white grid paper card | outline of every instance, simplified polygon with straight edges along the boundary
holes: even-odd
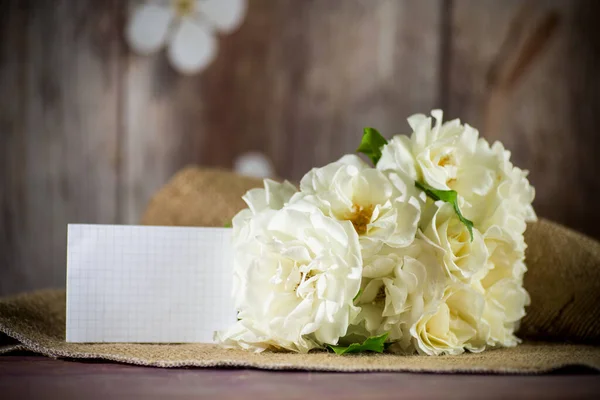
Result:
[[[231,229],[221,228],[161,227],[69,224],[68,229],[67,262],[67,316],[66,342],[211,343],[216,330],[223,329],[236,321],[236,315],[231,291],[232,283],[232,268]]]

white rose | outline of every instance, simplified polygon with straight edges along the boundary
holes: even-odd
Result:
[[[422,227],[421,236],[438,249],[441,256],[441,261],[450,278],[466,282],[473,276],[486,268],[488,254],[483,237],[476,227],[472,229],[473,237],[472,241],[469,231],[466,226],[457,216],[451,204],[439,201],[429,206],[425,214],[434,213],[430,218],[425,217]]]
[[[523,238],[515,239],[511,234],[496,227],[492,227],[484,235],[486,244],[490,253],[488,261],[489,269],[487,273],[475,281],[474,286],[485,296],[485,304],[482,319],[489,327],[489,335],[486,339],[489,346],[515,346],[519,341],[514,334],[522,318],[525,314],[525,308],[530,302],[529,296],[523,285],[523,276],[526,269],[524,262],[524,251],[525,246]]]
[[[527,172],[514,167],[510,161],[510,154],[498,141],[492,146],[483,139],[478,139],[478,131],[466,124],[462,125],[459,120],[442,123],[443,114],[439,109],[431,112],[436,121],[433,127],[431,118],[421,114],[411,116],[408,120],[413,132],[410,138],[403,135],[395,136],[382,150],[382,155],[377,165],[378,169],[403,174],[414,180],[426,183],[439,190],[456,190],[462,200],[461,209],[466,217],[471,220],[483,232],[493,225],[497,225],[517,236],[523,233],[526,226],[525,222],[537,220],[531,204],[534,198],[535,193],[527,178]]]
[[[523,235],[516,237],[508,231],[494,225],[483,234],[485,244],[488,250],[488,265],[483,274],[476,276],[475,280],[481,280],[484,288],[488,288],[494,283],[505,278],[512,278],[522,280],[526,269],[523,262],[525,257],[525,250],[526,246]],[[519,263],[523,264],[521,268]]]
[[[282,184],[269,179],[263,179],[264,188],[257,188],[249,190],[242,198],[249,207],[240,211],[232,220],[233,236],[238,243],[247,240],[252,231],[249,225],[256,214],[270,210],[279,210],[284,206],[297,191],[296,187],[286,180]]]
[[[400,171],[415,181],[420,181],[440,190],[450,190],[450,186],[459,174],[462,159],[465,155],[474,152],[479,132],[468,125],[462,125],[458,119],[444,123],[442,123],[443,114],[441,110],[435,110],[430,113],[437,120],[432,127],[432,119],[422,114],[417,114],[407,118],[413,132],[410,138],[404,135],[396,135],[382,150],[382,155],[377,165],[378,170]]]
[[[402,341],[403,350],[407,349],[410,339],[409,328],[424,313],[424,305],[434,299],[440,297],[444,289],[445,275],[438,262],[433,249],[428,243],[422,240],[416,239],[411,246],[401,249],[385,248],[378,254],[365,261],[363,271],[363,290],[355,303],[362,308],[356,323],[363,325],[369,336],[380,335],[387,332],[389,341]]]
[[[420,202],[411,195],[418,195],[413,182],[402,182],[399,175],[394,175],[394,184],[383,172],[370,167],[355,155],[348,155],[335,162],[320,168],[314,168],[301,179],[300,190],[290,201],[292,207],[301,209],[303,205],[316,206],[326,214],[339,220],[351,221],[360,238],[360,243],[365,256],[376,253],[384,244],[393,247],[402,247],[410,245],[414,239],[420,215]],[[402,187],[406,188],[404,192],[400,191]]]
[[[264,189],[260,188],[251,189],[242,197],[247,204],[251,212],[255,214],[265,209],[270,209],[277,210],[283,208],[283,207],[297,191],[296,187],[286,180],[282,184],[269,179],[264,179]]]
[[[506,151],[501,143],[497,142],[490,147],[487,141],[480,139],[477,144],[476,152],[463,159],[465,172],[459,175],[451,186],[465,201],[464,213],[467,218],[471,219],[480,230],[484,231],[495,225],[511,233],[516,238],[524,232],[526,227],[526,222],[536,221],[536,217],[532,204],[535,194],[534,188],[530,184],[527,178],[527,172],[513,166],[510,160],[510,152]],[[477,190],[473,190],[474,181],[481,182]]]
[[[485,350],[485,340],[481,337],[486,337],[487,326],[480,321],[484,307],[484,299],[482,295],[468,285],[460,284],[452,284],[445,290],[442,300],[428,304],[425,312],[411,328],[410,332],[413,338],[413,343],[419,354],[434,355],[448,354],[453,355],[461,354],[466,349],[472,352],[477,352]]]
[[[499,169],[501,172],[497,175],[498,189],[498,194],[503,201],[501,202],[510,200],[515,214],[529,222],[534,222],[537,218],[532,206],[535,195],[535,190],[530,184],[527,178],[528,172],[515,167],[510,161],[510,152],[506,150],[501,142],[494,142],[491,147],[491,151],[499,161]]]
[[[339,338],[345,335],[348,327],[354,320],[359,311],[353,304],[353,299],[360,288],[362,261],[358,236],[350,222],[346,221],[341,222],[325,216],[315,207],[308,212],[289,209],[285,207],[278,211],[268,210],[258,213],[246,224],[250,232],[240,241],[234,236],[235,256],[234,274],[239,282],[234,293],[239,313],[239,321],[229,330],[218,333],[216,337],[219,342],[228,347],[238,347],[260,351],[269,348],[280,348],[304,353],[323,344],[336,344]]]
[[[487,344],[491,346],[498,346],[509,347],[516,346],[520,341],[514,334],[519,325],[520,321],[525,315],[525,307],[531,302],[528,294],[524,288],[521,281],[507,278],[499,281],[485,291],[485,305],[482,317],[489,327],[489,335],[487,338]]]

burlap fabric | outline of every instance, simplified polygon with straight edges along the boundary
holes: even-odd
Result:
[[[166,367],[186,366],[209,367],[243,367],[335,371],[408,371],[524,373],[537,373],[574,365],[586,366],[600,371],[600,270],[600,243],[549,221],[542,220],[529,226],[527,233],[527,260],[529,269],[524,283],[531,296],[532,302],[519,333],[526,341],[516,348],[491,350],[482,353],[435,357],[386,355],[362,355],[338,356],[323,352],[305,355],[269,352],[261,354],[222,349],[214,345],[200,344],[157,345],[145,344],[73,344],[64,342],[65,312],[65,291],[43,291],[0,300],[0,331],[6,335],[0,337],[0,352],[26,349],[54,357],[79,358],[96,358],[143,365]],[[244,204],[239,197],[248,189],[262,185],[260,181],[221,171],[188,168],[179,173],[152,199],[142,222],[149,225],[224,226]]]

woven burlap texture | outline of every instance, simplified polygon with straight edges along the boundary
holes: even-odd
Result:
[[[600,243],[549,221],[542,220],[529,226],[527,232],[527,263],[529,268],[525,280],[525,285],[531,296],[532,303],[521,327],[520,336],[527,340],[516,348],[491,350],[481,353],[439,357],[384,355],[363,355],[341,356],[320,352],[304,355],[268,352],[261,354],[222,349],[215,345],[201,344],[154,345],[150,344],[77,344],[64,342],[65,318],[65,291],[42,291],[6,299],[0,302],[0,331],[8,338],[21,344],[0,342],[0,349],[26,349],[54,357],[81,358],[97,358],[135,364],[165,367],[188,366],[209,367],[222,366],[333,371],[397,371],[537,373],[573,365],[583,365],[600,370],[600,320],[600,308],[598,304],[600,289]],[[259,180],[240,177],[229,172],[190,167],[180,172],[151,200],[142,222],[149,225],[206,226],[224,226],[244,205],[240,198],[247,189],[263,185]]]

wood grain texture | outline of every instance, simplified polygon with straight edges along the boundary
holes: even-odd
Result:
[[[71,222],[116,222],[116,195],[117,119],[119,99],[118,74],[118,31],[112,18],[117,1],[12,1],[2,4],[4,22],[1,27],[9,39],[1,41],[3,58],[10,60],[8,69],[2,68],[2,78],[9,86],[2,86],[2,102],[9,105],[2,108],[2,141],[9,144],[1,147],[6,168],[3,172],[1,223],[4,239],[1,243],[3,277],[0,281],[0,291],[7,292],[45,286],[64,286],[65,271],[66,223]]]
[[[432,399],[436,398],[459,399],[504,398],[517,399],[541,398],[550,399],[592,399],[600,396],[600,385],[597,375],[585,375],[586,371],[576,370],[565,371],[561,374],[531,376],[398,373],[339,373],[283,372],[234,369],[165,369],[141,367],[104,363],[84,363],[55,360],[34,356],[2,356],[0,360],[0,393],[4,399],[53,398],[72,399],[136,398],[153,399],[174,398],[265,399],[370,399]]]
[[[207,124],[206,142],[202,149],[202,160],[209,165],[231,167],[234,157],[248,150],[260,150],[272,159],[280,176],[297,180],[312,167],[323,165],[347,153],[356,151],[364,126],[374,125],[389,135],[404,125],[406,116],[421,109],[429,109],[436,104],[438,91],[440,1],[400,2],[391,0],[303,1],[281,1],[258,0],[250,2],[249,14],[239,32],[222,40],[219,57],[204,75],[207,85],[202,92],[208,110],[204,117]]]
[[[462,0],[453,2],[451,18],[451,61],[449,71],[449,117],[460,117],[476,127],[487,127],[480,132],[490,141],[501,140],[512,153],[514,164],[531,171],[530,179],[536,190],[535,208],[539,215],[555,220],[596,237],[600,237],[600,211],[589,202],[600,194],[600,181],[597,176],[600,160],[595,156],[600,147],[592,116],[600,110],[600,78],[595,68],[600,60],[600,37],[597,23],[591,15],[598,15],[600,3],[592,1],[540,1],[534,2],[508,1],[476,1]],[[495,121],[494,126],[486,126],[486,106],[491,92],[488,78],[503,43],[520,22],[514,19],[525,18],[521,22],[523,33],[502,57],[508,57],[523,51],[523,41],[550,13],[555,13],[558,21],[557,31],[530,63],[511,90],[501,94],[505,107],[493,102],[489,111]]]
[[[24,127],[25,121],[24,111],[25,97],[24,89],[25,83],[25,37],[23,28],[27,20],[27,13],[18,0],[7,2],[0,2],[0,89],[0,99],[0,275],[0,293],[8,292],[14,287],[24,287],[18,283],[26,272],[21,269],[21,261],[25,248],[20,239],[27,212],[21,205],[24,200],[24,185],[26,163],[24,159],[25,145]]]
[[[501,139],[513,153],[514,163],[531,171],[530,177],[537,190],[536,208],[539,214],[600,238],[600,209],[589,205],[600,193],[597,116],[600,106],[600,27],[596,21],[600,3],[593,0],[481,0],[348,0],[338,1],[250,0],[248,13],[239,31],[220,36],[217,60],[198,76],[180,76],[169,66],[163,52],[145,58],[131,53],[122,39],[127,12],[139,0],[3,0],[0,9],[0,294],[63,284],[66,222],[137,223],[151,195],[185,164],[230,168],[238,155],[255,149],[273,160],[278,176],[297,180],[311,167],[323,165],[355,149],[364,126],[372,125],[388,136],[407,131],[406,116],[442,106],[450,118],[459,117],[475,126],[490,140]],[[496,65],[517,59],[529,36],[542,22],[549,12],[557,13],[556,27],[536,51],[524,51],[525,68],[516,68],[518,79],[498,97],[489,82]]]
[[[181,167],[190,163],[231,168],[236,157],[248,151],[260,151],[273,161],[279,176],[298,180],[310,168],[327,163],[357,148],[364,126],[371,124],[390,134],[397,126],[405,126],[404,117],[420,109],[429,109],[435,105],[438,92],[438,22],[442,3],[438,0],[414,2],[351,0],[340,2],[255,0],[250,2],[247,16],[241,28],[233,34],[219,37],[219,52],[216,60],[201,76],[180,77],[168,66],[163,54],[150,59],[129,54],[126,76],[124,123],[126,138],[123,187],[126,207],[125,222],[136,222],[152,194]]]

